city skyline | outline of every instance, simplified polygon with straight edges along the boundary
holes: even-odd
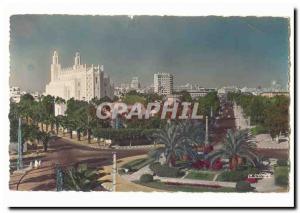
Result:
[[[288,72],[289,30],[288,19],[267,17],[262,18],[250,17],[177,17],[149,16],[136,16],[132,18],[125,16],[75,16],[19,15],[11,17],[10,61],[11,65],[10,86],[20,86],[24,90],[44,92],[45,85],[50,81],[50,70],[51,56],[54,50],[58,51],[63,61],[62,66],[72,64],[74,52],[80,51],[82,58],[82,63],[93,64],[103,64],[114,83],[118,85],[129,81],[132,77],[137,76],[143,86],[153,83],[148,80],[153,78],[153,74],[159,72],[168,72],[175,76],[174,85],[181,85],[186,83],[199,84],[204,87],[219,87],[231,85],[253,87],[269,87],[273,81],[277,81],[285,88],[288,82]]]

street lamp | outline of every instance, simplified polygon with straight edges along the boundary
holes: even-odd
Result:
[[[112,191],[115,192],[116,192],[116,182],[117,168],[116,153],[117,152],[113,152],[113,161],[112,176]]]
[[[19,116],[18,131],[18,157],[17,166],[17,170],[21,170],[23,167],[22,152],[22,139],[21,124],[21,119]]]

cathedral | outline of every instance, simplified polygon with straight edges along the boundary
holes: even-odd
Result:
[[[66,100],[73,98],[77,100],[82,100],[89,101],[95,97],[99,99],[106,96],[113,99],[114,90],[114,86],[111,84],[110,79],[104,72],[103,65],[100,66],[81,64],[79,51],[76,54],[74,60],[74,66],[66,68],[62,68],[59,59],[58,54],[55,50],[52,58],[51,71],[51,78],[50,82],[46,86],[46,90],[45,94],[60,97]]]

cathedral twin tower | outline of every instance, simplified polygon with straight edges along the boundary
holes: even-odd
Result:
[[[91,65],[81,64],[80,55],[78,51],[76,54],[74,60],[74,66],[66,68],[62,68],[59,62],[59,58],[58,54],[55,50],[52,58],[51,71],[51,78],[50,82],[46,86],[46,95],[58,96],[66,100],[73,98],[77,100],[82,100],[89,101],[94,98],[98,98],[99,99],[106,96],[113,99],[114,88],[110,81],[110,79],[104,72],[103,66],[96,65],[98,66]]]

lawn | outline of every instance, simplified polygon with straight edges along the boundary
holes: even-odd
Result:
[[[217,177],[217,181],[234,182],[242,181],[246,179],[246,177],[247,179],[249,174],[254,174],[259,173],[258,169],[254,168],[250,168],[250,169],[241,170],[231,171],[224,171],[218,175],[220,176]]]
[[[191,179],[206,180],[213,180],[213,179],[215,175],[215,173],[204,171],[192,171],[184,178],[187,179]]]
[[[235,188],[224,187],[220,188],[214,188],[198,186],[193,186],[175,185],[169,185],[165,183],[159,182],[161,181],[155,181],[147,183],[140,183],[139,181],[135,182],[135,183],[146,186],[152,188],[159,189],[172,192],[236,192]]]

